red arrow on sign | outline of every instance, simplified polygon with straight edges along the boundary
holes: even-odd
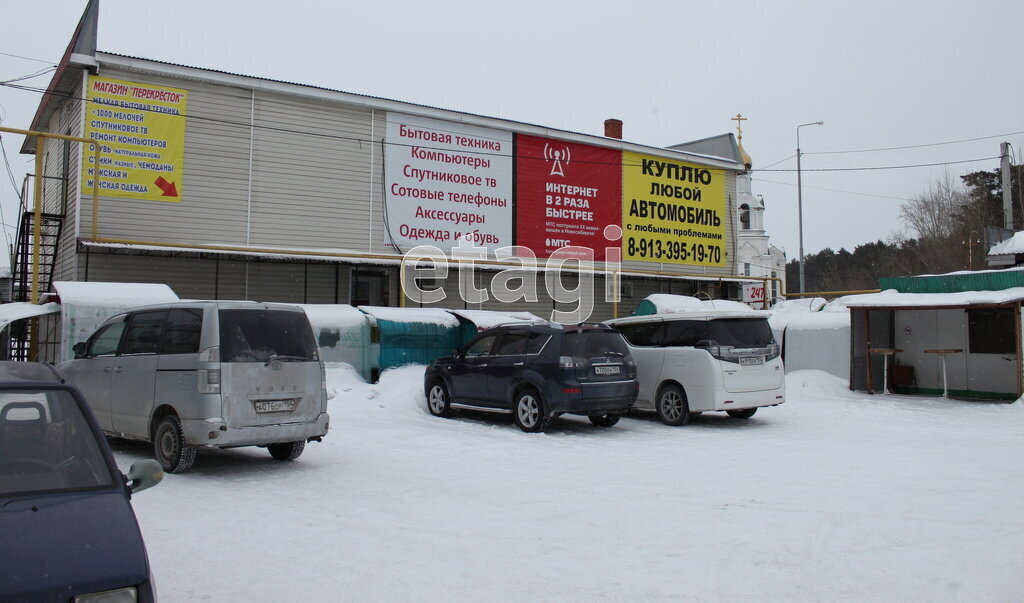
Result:
[[[154,181],[155,185],[160,188],[163,192],[162,196],[178,197],[178,195],[175,184],[167,181],[161,176]]]

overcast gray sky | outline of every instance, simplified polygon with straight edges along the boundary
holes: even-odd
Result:
[[[729,2],[651,1],[465,1],[289,2],[182,0],[169,4],[101,0],[99,50],[314,85],[601,135],[606,117],[622,119],[626,140],[660,147],[735,131],[734,115],[744,114],[743,143],[754,162],[754,172],[754,193],[763,195],[767,207],[765,223],[774,243],[793,259],[798,256],[796,125],[821,120],[826,124],[801,128],[805,253],[887,239],[904,228],[897,218],[901,200],[917,195],[946,170],[953,175],[998,168],[999,142],[1011,142],[1018,162],[1024,153],[1024,84],[1019,57],[1024,4],[1016,0],[815,2],[736,0]],[[0,11],[0,83],[57,63],[87,3],[83,0],[6,3]],[[6,127],[27,128],[41,95],[0,85],[0,118]],[[32,168],[32,157],[19,155],[20,136],[2,136],[17,184]],[[4,169],[0,189],[4,223],[17,224],[17,197]],[[898,169],[848,170],[941,163],[950,165]],[[49,75],[22,83],[45,88]]]

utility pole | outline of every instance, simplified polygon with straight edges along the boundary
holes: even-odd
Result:
[[[1004,228],[1012,231],[1014,227],[1013,220],[1012,194],[1011,187],[1009,149],[1009,143],[1003,142],[1001,145],[1001,162],[1000,166],[1004,220]]]

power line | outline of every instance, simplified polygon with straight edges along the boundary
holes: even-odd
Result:
[[[833,172],[856,171],[864,171],[905,169],[940,166],[967,163],[996,160],[1001,158],[999,156],[964,160],[922,164],[866,167],[846,168],[805,168],[799,171],[806,172]],[[758,169],[751,172],[796,172],[796,169]]]
[[[816,190],[820,190],[847,194],[861,196],[871,197],[901,201],[907,201],[908,199],[901,197],[874,194],[821,187],[805,185],[802,187]],[[797,186],[793,183],[782,182],[762,179],[762,178],[751,179],[760,183],[768,183],[794,187]]]
[[[805,155],[844,154],[874,152],[911,149],[939,146],[1000,138],[1024,134],[1024,131],[1019,131],[996,135],[932,143],[871,149],[835,151],[804,152]]]
[[[0,84],[4,85],[16,82],[21,81],[32,79],[56,70],[56,68],[51,66],[47,68],[39,70],[33,73],[3,81],[0,81]]]
[[[8,53],[0,52],[0,55],[5,56],[26,60],[55,65],[55,61],[50,61]]]
[[[760,170],[764,170],[794,158],[797,156],[795,154],[765,166],[764,168],[759,168]],[[756,171],[758,170],[754,170],[752,171]]]

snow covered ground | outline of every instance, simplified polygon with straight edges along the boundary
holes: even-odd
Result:
[[[707,413],[681,429],[668,427],[647,416],[627,417],[611,429],[594,428],[584,419],[562,416],[546,434],[523,434],[509,421],[493,415],[463,415],[447,420],[428,415],[421,389],[422,366],[387,371],[378,385],[363,384],[344,364],[330,369],[332,430],[322,444],[311,443],[296,463],[275,462],[263,448],[200,452],[192,472],[173,476],[133,498],[162,600],[539,601],[699,600],[704,601],[1020,601],[1024,588],[1024,406],[897,396],[871,396],[849,392],[842,381],[820,371],[798,371],[787,376],[788,402],[745,421]],[[121,469],[150,453],[142,444],[113,442]]]

